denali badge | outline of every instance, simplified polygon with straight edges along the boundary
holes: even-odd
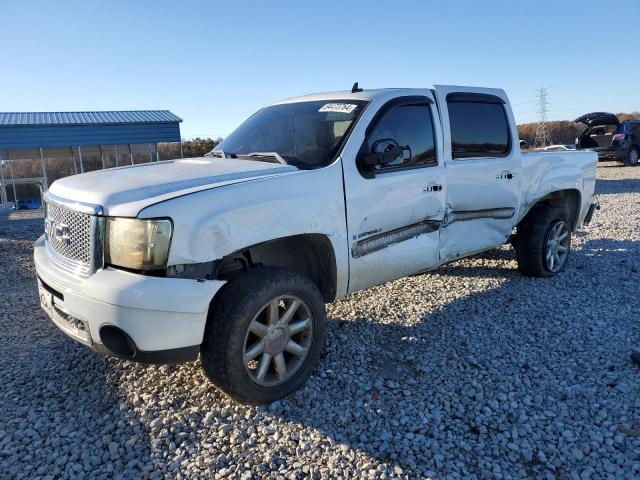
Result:
[[[55,238],[59,242],[65,245],[69,245],[71,241],[70,234],[70,230],[68,225],[57,222],[53,219],[47,218],[45,221],[45,232],[49,238]]]

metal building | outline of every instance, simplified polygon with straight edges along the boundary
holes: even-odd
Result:
[[[0,113],[0,209],[12,203],[16,204],[23,197],[39,197],[38,190],[43,191],[56,179],[69,175],[105,168],[160,160],[167,148],[159,148],[159,144],[180,142],[179,124],[183,120],[167,110],[145,111],[52,112],[24,112]],[[178,144],[167,156],[172,158],[181,154]]]

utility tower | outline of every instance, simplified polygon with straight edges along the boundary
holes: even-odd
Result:
[[[552,144],[549,129],[547,123],[548,87],[538,89],[537,101],[538,111],[540,116],[536,129],[536,134],[534,144],[534,148],[542,148]]]

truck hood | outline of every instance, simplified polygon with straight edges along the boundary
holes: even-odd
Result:
[[[53,196],[74,202],[86,203],[101,206],[105,215],[136,216],[140,210],[152,204],[190,193],[231,184],[298,171],[294,166],[241,159],[227,159],[207,157],[156,162],[96,171],[59,179],[52,184],[49,191]]]
[[[593,112],[581,116],[574,120],[574,123],[582,123],[589,127],[597,126],[614,125],[619,125],[619,120],[615,114],[604,112]]]

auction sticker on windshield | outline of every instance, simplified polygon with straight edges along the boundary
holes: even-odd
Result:
[[[348,113],[352,113],[357,106],[356,104],[336,103],[329,103],[322,106],[318,111],[321,112],[333,112]]]

